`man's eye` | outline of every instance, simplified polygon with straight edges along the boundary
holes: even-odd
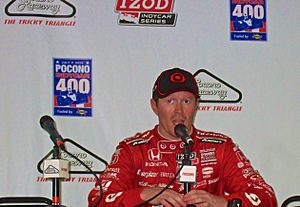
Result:
[[[192,103],[190,102],[192,101],[187,99],[183,101],[183,103],[188,104]]]
[[[174,99],[169,99],[166,101],[170,104],[174,103]]]

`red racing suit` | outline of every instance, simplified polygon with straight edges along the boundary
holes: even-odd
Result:
[[[119,143],[110,163],[103,174],[100,177],[102,184],[103,196],[101,202],[97,207],[133,207],[143,202],[140,196],[141,191],[146,187],[165,187],[172,180],[182,164],[184,143],[181,141],[167,140],[160,136],[155,125],[153,129],[126,139]],[[232,139],[222,134],[202,131],[193,127],[193,131],[191,135],[194,141],[190,156],[191,164],[197,167],[196,179],[196,183],[191,184],[191,190],[196,189],[204,190],[215,195],[222,196],[228,200],[235,198],[242,200],[242,207],[276,207],[277,205],[275,194],[271,186],[267,184],[258,172],[251,165],[249,161],[238,147],[233,143]],[[96,201],[99,196],[99,186],[96,185],[91,191],[88,198],[89,203],[89,207]],[[177,179],[168,187],[180,193],[184,194],[184,185]],[[152,206],[149,203],[145,206]]]

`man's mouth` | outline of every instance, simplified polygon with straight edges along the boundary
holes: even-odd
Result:
[[[173,120],[174,127],[175,126],[179,124],[184,124],[184,120],[175,119],[177,120]]]

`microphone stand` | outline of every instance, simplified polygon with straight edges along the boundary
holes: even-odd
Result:
[[[62,148],[63,151],[71,157],[76,160],[80,162],[89,172],[83,171],[74,171],[70,170],[68,174],[93,174],[96,179],[98,184],[100,188],[100,194],[98,198],[99,199],[95,201],[95,205],[91,205],[93,206],[91,207],[98,206],[102,198],[102,187],[101,182],[98,177],[96,173],[102,174],[104,170],[102,171],[94,171],[91,169],[83,162],[75,156],[67,151],[66,149]],[[53,181],[52,186],[52,191],[53,195],[52,204],[53,207],[65,207],[67,206],[61,205],[60,204],[60,188],[61,180],[58,178],[52,178]],[[42,165],[44,161],[45,160],[52,155],[53,157],[52,159],[61,159],[60,148],[55,144],[52,150],[47,153],[38,163],[37,166],[38,171],[42,174],[43,174]],[[79,148],[96,159],[102,162],[106,167],[108,164],[108,162],[82,146],[78,143],[69,138],[65,138],[67,139],[64,139],[64,143],[69,142],[75,146]]]
[[[61,186],[61,182],[60,178],[52,178],[52,206],[59,207],[66,207],[62,205],[60,205],[61,199],[61,192],[60,188]],[[61,159],[60,150],[60,148],[56,145],[54,145],[53,148],[53,155],[52,159]]]
[[[189,145],[186,143],[184,143],[184,157],[182,163],[183,167],[184,165],[189,166],[191,165],[190,154],[191,154],[190,145]],[[184,194],[187,194],[190,190],[190,183],[188,182],[183,182],[184,186]],[[188,204],[187,207],[194,207],[196,206],[192,204]]]

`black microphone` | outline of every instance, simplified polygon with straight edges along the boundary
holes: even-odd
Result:
[[[49,133],[51,139],[54,143],[56,145],[64,150],[65,149],[64,145],[64,141],[62,137],[58,132],[57,130],[55,121],[50,117],[50,116],[46,115],[40,118],[40,124],[43,129]]]
[[[183,142],[190,146],[192,146],[194,143],[193,139],[191,137],[188,133],[188,131],[185,125],[183,124],[177,124],[175,127],[175,132],[176,136],[181,138]]]

